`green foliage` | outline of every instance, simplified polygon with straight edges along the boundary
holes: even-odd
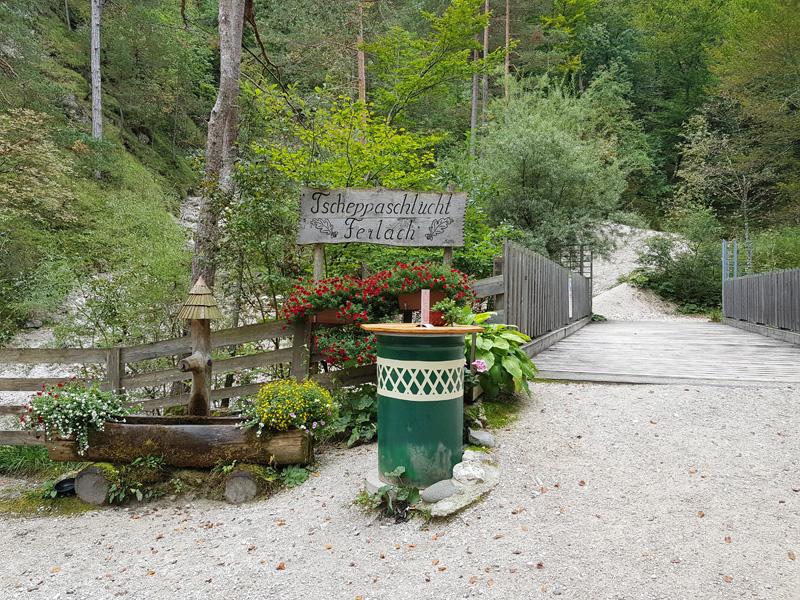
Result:
[[[520,345],[531,340],[528,336],[515,330],[515,326],[485,322],[493,313],[483,313],[474,316],[474,323],[483,327],[484,331],[477,334],[475,346],[475,360],[485,362],[486,371],[478,373],[480,384],[488,398],[496,398],[502,389],[510,393],[523,391],[530,397],[529,381],[533,380],[537,369],[525,352],[520,349]],[[465,357],[471,357],[472,340],[469,335],[465,341]]]
[[[300,465],[290,465],[281,470],[280,474],[280,478],[282,482],[286,487],[291,488],[302,484],[308,479],[309,473],[308,469]]]
[[[29,493],[29,497],[34,498],[48,500],[57,498],[58,493],[55,487],[55,481],[46,481],[41,484],[41,488],[33,492]]]
[[[754,271],[761,272],[795,268],[800,267],[800,227],[783,227],[785,228],[764,230],[754,239]]]
[[[356,502],[366,509],[374,510],[379,509],[385,514],[403,519],[407,517],[408,511],[419,502],[419,489],[415,487],[409,487],[400,485],[386,484],[377,490],[376,494],[370,494],[364,490],[359,494]],[[392,471],[384,473],[387,478],[396,479],[401,481],[406,469],[401,465]]]
[[[68,462],[57,462],[50,460],[46,448],[41,446],[0,446],[0,474],[15,476],[39,476],[54,477],[79,468],[84,463]]]
[[[377,416],[378,404],[377,391],[375,385],[367,385],[355,388],[344,388],[339,390],[335,396],[340,405],[340,417],[334,427],[334,431],[339,434],[349,435],[346,443],[348,447],[362,443],[370,442],[377,434]]]
[[[525,234],[524,244],[548,256],[558,256],[564,246],[583,244],[602,251],[605,241],[598,233],[598,223],[618,215],[621,195],[627,186],[626,175],[631,168],[618,158],[615,137],[592,124],[592,119],[600,119],[597,102],[590,93],[577,98],[545,80],[533,91],[515,90],[508,104],[498,102],[492,105],[497,118],[489,127],[480,147],[483,158],[475,163],[476,169],[494,186],[484,199],[488,214],[495,223],[511,223]]]
[[[720,244],[722,229],[710,208],[689,204],[674,210],[670,223],[681,236],[669,235],[655,236],[646,241],[646,249],[638,256],[642,267],[629,282],[652,289],[661,296],[682,306],[685,312],[704,312],[719,306],[721,299],[721,281]]]
[[[374,113],[362,102],[341,95],[326,104],[320,105],[301,122],[297,122],[292,108],[282,110],[274,109],[267,114],[267,118],[284,123],[282,127],[290,129],[292,136],[284,143],[266,141],[252,145],[255,154],[268,158],[272,167],[288,179],[302,184],[325,188],[382,186],[391,188],[424,190],[430,188],[435,171],[432,147],[441,140],[441,136],[416,134],[392,126],[389,120]],[[269,105],[277,104],[274,87],[265,94],[261,88],[252,89],[253,95]],[[302,100],[294,99],[294,104],[300,104]]]
[[[129,464],[116,467],[108,464],[104,464],[103,472],[110,485],[107,499],[109,504],[122,503],[129,499],[135,498],[139,502],[161,497],[167,494],[160,484],[162,477],[161,472],[166,468],[161,457],[146,456],[139,457]]]
[[[229,461],[219,460],[212,469],[212,473],[218,473],[224,476],[228,476],[232,473],[235,468],[237,460]]]
[[[410,105],[420,101],[449,84],[466,81],[474,72],[482,72],[503,60],[504,50],[491,51],[486,61],[471,62],[473,50],[480,50],[481,46],[474,37],[488,25],[489,15],[482,14],[482,0],[454,0],[441,17],[428,13],[422,13],[430,22],[430,35],[426,39],[397,27],[392,27],[387,35],[374,42],[363,44],[363,48],[370,58],[370,73],[376,82],[370,91],[371,96],[381,113],[387,115],[387,122],[391,123],[401,111]]]
[[[746,148],[744,174],[754,171],[768,176],[764,178],[770,193],[774,195],[774,205],[758,215],[775,226],[790,224],[797,226],[800,218],[800,156],[796,150],[800,137],[800,89],[796,75],[800,40],[797,35],[800,22],[796,4],[785,0],[737,2],[727,28],[725,41],[714,55],[712,71],[719,79],[719,85],[711,90],[715,103],[711,109],[721,106],[725,111],[713,110],[715,128],[721,134],[730,136],[737,147]]]
[[[314,346],[321,354],[324,361],[329,365],[334,364],[344,369],[367,365],[374,364],[376,357],[377,346],[375,334],[365,334],[364,330],[355,326],[332,327],[319,329],[314,337]]]

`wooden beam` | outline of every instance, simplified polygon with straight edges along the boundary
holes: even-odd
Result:
[[[101,364],[106,362],[106,348],[79,349],[22,348],[6,348],[0,350],[0,363],[13,364],[75,364],[84,363]]]
[[[37,438],[34,434],[23,431],[0,431],[0,446],[6,445],[9,446],[46,446],[46,441],[43,433]]]

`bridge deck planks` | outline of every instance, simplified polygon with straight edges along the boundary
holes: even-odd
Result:
[[[533,360],[540,372],[539,377],[547,379],[634,383],[671,383],[768,386],[800,383],[800,347],[717,323],[693,322],[643,322],[610,321],[590,324],[535,356]]]

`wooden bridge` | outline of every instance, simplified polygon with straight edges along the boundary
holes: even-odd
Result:
[[[719,323],[683,321],[609,321],[590,324],[539,353],[533,359],[543,379],[623,383],[732,385],[761,387],[792,384],[800,384],[800,346]]]
[[[503,299],[506,320],[535,339],[524,348],[533,359],[543,379],[622,383],[693,384],[768,386],[800,384],[800,270],[748,276],[725,281],[726,299],[723,324],[690,320],[633,322],[629,321],[590,322],[591,306],[590,283],[585,277],[573,273],[567,278],[566,270],[523,248],[507,243],[504,252]]]

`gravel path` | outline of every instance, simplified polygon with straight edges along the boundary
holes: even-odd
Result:
[[[800,553],[800,492],[800,424],[797,389],[760,390],[710,387],[622,386],[537,383],[517,423],[496,435],[502,447],[494,453],[504,478],[486,500],[445,521],[425,525],[419,518],[401,524],[380,520],[353,505],[365,473],[377,466],[376,447],[328,451],[318,458],[319,476],[264,501],[241,506],[205,502],[144,504],[129,509],[108,508],[72,517],[0,519],[0,545],[3,549],[0,594],[2,598],[146,599],[171,598],[453,599],[466,597],[509,598],[653,599],[800,598],[800,569],[793,556]]]

